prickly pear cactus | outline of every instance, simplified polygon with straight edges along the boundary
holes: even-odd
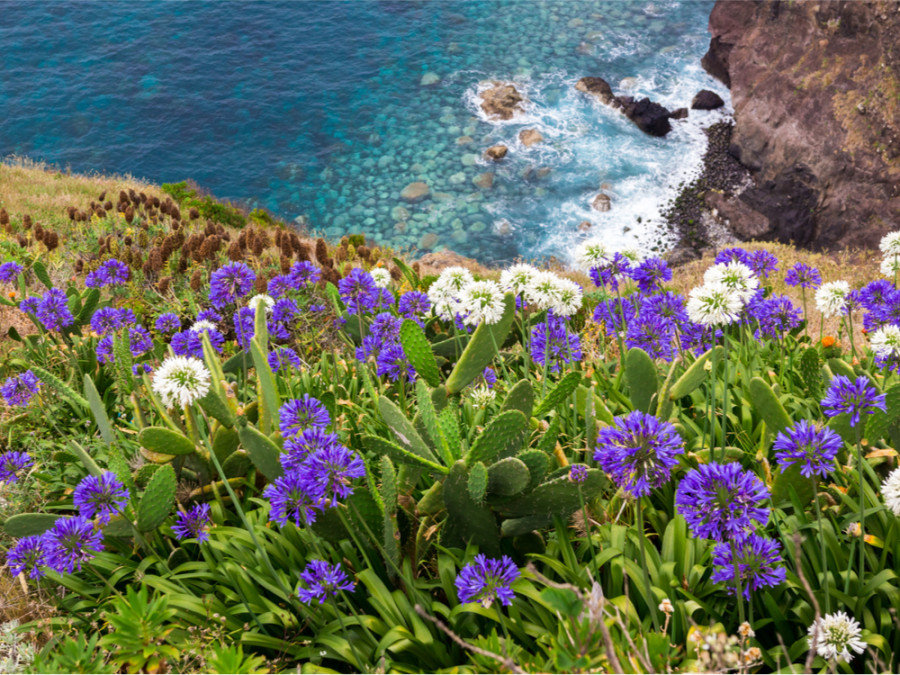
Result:
[[[538,486],[545,476],[549,467],[549,457],[545,452],[538,448],[534,448],[523,451],[516,457],[525,464],[528,469],[530,478],[528,488],[526,489],[532,489]]]
[[[528,467],[521,459],[514,457],[508,457],[491,465],[488,469],[488,494],[507,497],[516,495],[526,489],[530,483],[531,477]]]
[[[442,545],[464,547],[469,543],[477,545],[482,553],[495,557],[500,555],[500,531],[493,513],[490,509],[475,502],[470,496],[467,488],[468,478],[468,471],[463,461],[459,461],[454,464],[444,482],[443,497],[448,514],[441,536]]]
[[[413,320],[405,319],[400,330],[400,341],[407,358],[419,377],[432,387],[438,387],[441,381],[440,373],[430,344],[420,326]]]
[[[675,382],[669,391],[669,399],[676,400],[689,394],[699,387],[708,379],[707,364],[711,364],[714,357],[714,363],[721,363],[723,350],[721,346],[717,346],[701,355]]]
[[[570,372],[564,376],[540,403],[533,413],[535,417],[540,418],[555,409],[575,391],[582,381],[582,374],[579,372]]]
[[[4,523],[4,529],[7,535],[16,538],[42,534],[53,526],[60,516],[52,514],[34,513],[24,513],[15,515],[7,519]]]
[[[469,469],[467,485],[468,494],[475,503],[482,503],[487,492],[489,479],[488,470],[482,462],[475,462]]]
[[[769,430],[775,435],[791,425],[791,420],[783,406],[778,399],[771,386],[759,377],[753,377],[749,385],[751,400],[754,406],[761,414]]]
[[[466,464],[471,467],[476,462],[490,463],[497,457],[504,457],[510,454],[514,454],[522,447],[527,431],[527,421],[524,415],[518,410],[510,410],[499,414],[493,418],[475,440],[466,457]]]
[[[408,420],[399,407],[387,398],[383,396],[378,398],[378,407],[382,418],[398,440],[400,447],[432,462],[437,464],[437,458],[416,430],[413,424]]]
[[[272,482],[283,474],[283,468],[280,462],[281,448],[270,438],[254,427],[246,424],[238,430],[240,441],[256,468]]]
[[[658,392],[659,382],[656,366],[648,354],[642,349],[635,347],[628,351],[625,362],[625,377],[629,388],[631,401],[636,409],[649,414],[652,398]]]
[[[581,498],[587,501],[600,492],[607,483],[607,477],[598,469],[589,469],[587,479],[581,485],[581,497],[579,497],[579,486],[564,475],[543,483],[530,492],[518,498],[495,507],[500,514],[508,517],[519,518],[527,516],[568,516],[581,507]]]
[[[521,380],[510,389],[500,411],[517,410],[523,413],[528,420],[532,415],[534,404],[534,391],[531,383],[527,380]]]
[[[177,483],[174,470],[171,465],[165,465],[154,473],[142,495],[137,510],[137,527],[142,532],[152,531],[158,527],[171,513],[174,503]]]
[[[380,437],[367,435],[361,437],[362,445],[377,456],[387,456],[396,462],[419,467],[445,474],[449,472],[448,468],[436,462],[427,459],[406,449],[391,441]]]
[[[140,432],[138,439],[141,446],[152,452],[165,455],[188,455],[195,453],[195,446],[193,442],[182,434],[163,427],[147,427]]]
[[[136,471],[134,475],[134,484],[139,488],[145,488],[149,482],[154,473],[160,469],[161,465],[152,463],[150,464],[145,464]]]
[[[806,389],[810,396],[815,399],[820,399],[822,395],[822,389],[823,381],[821,363],[817,349],[813,347],[808,347],[803,353],[799,362],[799,369]]]
[[[505,298],[505,308],[502,317],[496,324],[490,325],[483,323],[478,326],[447,380],[446,385],[449,394],[457,394],[466,386],[478,377],[495,356],[497,348],[503,344],[510,330],[515,314],[515,301],[512,294],[507,294]]]

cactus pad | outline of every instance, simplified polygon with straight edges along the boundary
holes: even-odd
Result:
[[[162,455],[188,455],[195,453],[195,446],[193,442],[182,434],[163,427],[147,427],[140,432],[138,439],[141,446],[154,453]]]
[[[631,402],[637,410],[649,414],[652,398],[658,392],[659,383],[656,366],[648,354],[640,348],[634,347],[627,352],[625,363],[625,377],[629,387]]]
[[[515,302],[513,294],[506,294],[505,299],[505,309],[502,317],[496,324],[490,325],[483,323],[478,326],[447,380],[446,385],[449,394],[457,394],[466,386],[478,377],[495,356],[497,347],[503,344],[510,330],[515,314]]]
[[[508,457],[491,465],[488,469],[488,491],[491,495],[508,496],[513,496],[520,493],[528,487],[531,481],[531,477],[528,467],[521,459],[514,457]]]
[[[537,515],[567,517],[581,507],[578,484],[570,481],[567,475],[562,475],[556,479],[543,483],[529,493],[514,500],[495,507],[498,512],[507,517],[520,517]],[[587,479],[581,485],[581,493],[585,501],[594,497],[608,482],[606,476],[598,469],[589,469]]]
[[[490,509],[476,503],[469,494],[467,487],[468,473],[464,462],[459,461],[454,464],[444,482],[443,497],[448,513],[448,517],[444,524],[441,539],[443,545],[464,547],[469,543],[477,545],[482,553],[496,557],[500,555],[500,533],[495,517]]]
[[[153,474],[142,495],[137,510],[137,527],[142,532],[147,532],[156,529],[169,515],[174,505],[177,483],[174,470],[171,465],[165,465]]]
[[[774,434],[782,431],[791,425],[791,420],[783,406],[778,399],[771,386],[759,377],[753,377],[749,385],[751,401],[762,416],[769,430]]]
[[[476,462],[490,463],[497,457],[503,457],[517,453],[521,448],[527,432],[527,421],[524,415],[519,410],[511,410],[501,413],[493,418],[475,440],[466,457],[466,465],[471,466]]]
[[[488,486],[489,479],[488,470],[482,462],[476,462],[470,467],[467,482],[467,490],[470,498],[475,502],[479,504],[483,502]]]
[[[283,474],[283,469],[280,462],[281,449],[274,441],[254,427],[245,424],[238,432],[241,443],[255,466],[268,480],[273,481]]]
[[[400,330],[400,341],[407,358],[419,377],[432,387],[437,387],[441,381],[440,372],[430,345],[421,327],[413,320],[405,319]]]
[[[378,407],[382,417],[397,439],[401,447],[433,463],[437,463],[437,458],[424,441],[413,425],[406,417],[396,404],[382,395],[378,400]]]
[[[582,378],[582,373],[573,371],[565,375],[547,395],[540,403],[537,408],[533,413],[535,417],[540,418],[553,410],[570,396],[577,388],[581,384]]]
[[[529,380],[521,380],[510,389],[500,411],[517,410],[523,413],[528,420],[532,415],[534,404],[534,390]]]

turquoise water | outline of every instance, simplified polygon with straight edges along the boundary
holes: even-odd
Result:
[[[672,240],[658,225],[658,211],[678,183],[696,172],[705,144],[702,129],[722,113],[694,113],[663,140],[646,136],[622,116],[572,89],[582,75],[604,76],[617,92],[649,96],[670,108],[687,106],[698,89],[711,88],[728,100],[727,91],[698,65],[708,43],[707,20],[713,1],[680,2],[520,1],[508,0],[242,2],[6,2],[0,13],[0,154],[24,155],[81,171],[129,173],[158,183],[192,178],[219,197],[259,206],[333,237],[362,230],[379,243],[407,249],[426,242],[490,262],[551,255],[566,259],[579,238],[578,223],[591,221],[593,235],[647,250],[664,249]],[[529,97],[528,113],[510,122],[486,121],[478,106],[479,85],[489,79],[512,81]],[[430,185],[432,198],[411,206],[398,199],[403,186],[419,179]],[[485,147],[504,142],[511,150],[500,164],[488,166],[481,157]],[[538,128],[546,141],[527,149],[515,139],[524,128]],[[589,203],[602,186],[613,202],[609,212],[593,212]],[[496,173],[492,188],[478,188],[472,179],[488,170]]]

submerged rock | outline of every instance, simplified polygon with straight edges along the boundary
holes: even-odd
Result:
[[[485,158],[495,161],[498,161],[506,156],[508,150],[507,146],[500,144],[488,147],[484,154]]]
[[[430,188],[426,183],[419,181],[408,184],[401,192],[400,196],[403,200],[411,203],[415,203],[424,200],[430,193]]]
[[[717,94],[709,90],[702,90],[694,96],[691,105],[691,109],[700,110],[713,110],[724,106],[724,100]]]
[[[437,74],[430,72],[426,72],[422,77],[420,81],[420,86],[432,86],[437,84],[441,81]]]
[[[543,141],[544,139],[541,133],[535,129],[525,129],[519,132],[518,138],[525,147],[530,147]]]
[[[424,234],[419,238],[418,247],[421,250],[432,250],[438,245],[439,239],[439,235],[429,232]]]
[[[511,119],[518,113],[523,111],[522,104],[525,100],[514,85],[508,83],[494,82],[492,87],[481,93],[481,108],[488,116],[505,120]]]
[[[490,189],[493,185],[495,175],[491,172],[487,172],[476,175],[472,180],[474,185],[482,189]]]
[[[611,207],[611,200],[609,196],[604,193],[600,193],[592,200],[591,205],[594,210],[602,212],[610,211]]]

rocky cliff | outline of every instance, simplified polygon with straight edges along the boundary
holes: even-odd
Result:
[[[717,0],[710,17],[711,47],[702,62],[706,70],[730,86],[736,119],[730,152],[751,170],[752,182],[730,194],[707,193],[707,203],[742,238],[773,239],[818,248],[876,245],[884,232],[900,228],[900,2],[893,1]]]

